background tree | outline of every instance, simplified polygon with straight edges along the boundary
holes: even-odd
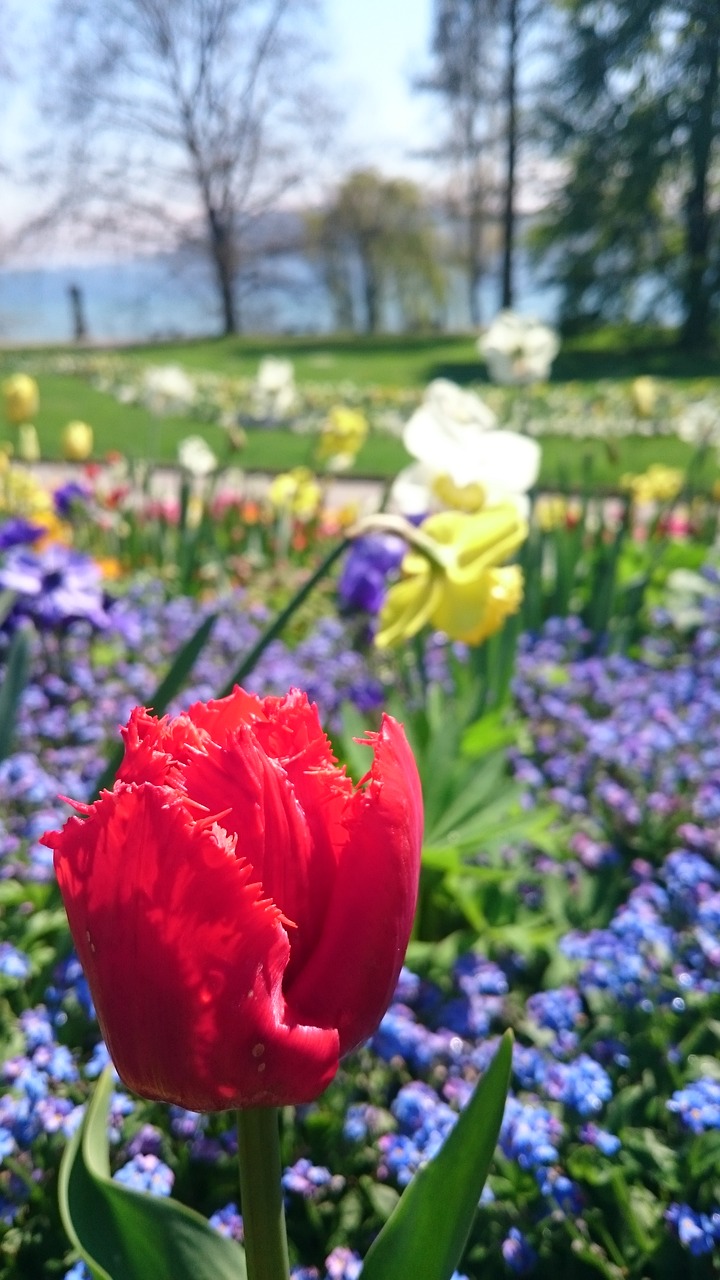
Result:
[[[566,27],[564,72],[552,119],[554,144],[562,147],[569,177],[541,235],[541,245],[552,249],[556,276],[563,288],[563,317],[566,323],[600,316],[612,318],[655,305],[662,294],[679,305],[682,320],[681,337],[686,349],[706,346],[720,297],[720,203],[717,184],[720,155],[720,5],[714,0],[607,0],[601,7],[593,0],[564,0]]]
[[[47,99],[56,138],[66,139],[64,170],[53,215],[84,220],[95,232],[131,234],[136,247],[171,248],[190,243],[203,249],[211,265],[226,334],[239,329],[238,277],[258,244],[258,224],[306,176],[310,166],[308,142],[327,129],[328,119],[313,81],[314,51],[308,35],[315,0],[58,0],[52,48],[55,67]]]
[[[447,113],[447,130],[440,147],[431,153],[450,166],[450,212],[461,229],[461,250],[459,256],[466,279],[468,308],[471,321],[476,326],[480,321],[479,287],[487,263],[486,225],[490,207],[491,168],[490,153],[496,132],[491,107],[498,94],[495,69],[498,0],[434,0],[430,73],[416,81],[418,89],[439,95]]]
[[[419,89],[437,94],[445,107],[447,134],[434,154],[451,167],[451,202],[455,217],[462,228],[463,250],[460,257],[467,279],[468,310],[473,324],[479,324],[479,289],[490,256],[499,243],[501,251],[500,305],[511,308],[515,300],[515,264],[517,244],[518,164],[520,149],[526,135],[522,98],[527,98],[540,63],[530,41],[551,8],[546,0],[435,0],[430,73],[417,82]]]
[[[347,177],[326,209],[309,220],[309,231],[315,254],[319,257],[335,307],[337,325],[376,332],[394,305],[404,328],[424,327],[435,321],[444,296],[444,277],[440,266],[438,242],[430,214],[416,185],[405,179],[385,178],[374,170],[358,170]]]

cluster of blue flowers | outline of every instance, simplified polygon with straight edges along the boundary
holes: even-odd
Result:
[[[720,1078],[711,1068],[713,1023],[720,1015],[720,622],[708,612],[708,624],[683,646],[657,633],[635,657],[585,655],[588,637],[577,619],[549,625],[539,639],[523,642],[515,693],[527,730],[512,762],[529,800],[552,798],[570,831],[562,862],[541,851],[522,851],[537,876],[532,890],[542,911],[550,879],[562,882],[570,899],[584,884],[613,885],[615,896],[599,904],[590,923],[579,912],[553,936],[553,986],[540,992],[509,945],[493,959],[469,949],[441,982],[404,969],[394,999],[374,1037],[337,1080],[345,1105],[342,1150],[349,1163],[328,1169],[310,1140],[282,1177],[289,1213],[334,1211],[356,1189],[358,1168],[400,1189],[437,1152],[486,1067],[506,1026],[515,1028],[512,1087],[501,1131],[497,1165],[482,1198],[479,1222],[493,1225],[496,1264],[519,1276],[543,1266],[560,1231],[575,1242],[592,1240],[592,1188],[631,1174],[639,1146],[651,1136],[648,1165],[659,1152],[653,1192],[665,1248],[705,1258],[720,1246],[720,1212],[687,1155],[720,1131]],[[34,678],[22,698],[13,753],[0,763],[0,875],[36,890],[52,875],[51,858],[38,837],[66,816],[57,794],[90,797],[107,744],[134,704],[148,701],[174,654],[211,610],[218,613],[211,638],[192,670],[192,685],[174,707],[215,694],[268,620],[262,607],[248,607],[240,593],[206,605],[179,597],[168,602],[159,584],[136,585],[115,602],[98,596],[97,614],[66,597],[76,565],[67,560],[65,581],[33,587],[29,551],[5,555],[39,636]],[[61,961],[27,1004],[24,986],[50,971],[33,950],[0,942],[0,983],[21,1012],[13,1026],[12,1052],[1,1067],[0,1155],[13,1164],[0,1175],[0,1221],[16,1223],[81,1119],[88,1085],[108,1063],[85,981],[74,955]],[[109,1113],[115,1177],[126,1186],[166,1197],[187,1168],[221,1169],[237,1153],[234,1129],[223,1119],[149,1108],[116,1088]],[[383,702],[383,687],[369,660],[350,648],[346,623],[326,617],[295,647],[274,641],[247,684],[260,693],[284,692],[292,684],[304,686],[334,726],[347,700],[367,714]],[[317,1267],[296,1267],[294,1280],[356,1280],[362,1265],[356,1251],[339,1246]],[[232,1202],[211,1217],[215,1229],[241,1242],[243,1219]],[[664,1187],[661,1167],[678,1147],[677,1182]],[[637,1121],[623,1098],[643,1096]],[[80,1280],[88,1273],[77,1263],[65,1280]],[[661,1018],[663,1052],[652,1043]],[[46,592],[51,613],[33,605]],[[320,1261],[324,1249],[302,1255]]]
[[[183,597],[167,600],[160,584],[144,583],[110,605],[102,632],[92,641],[86,623],[71,622],[62,637],[50,628],[35,638],[34,677],[22,696],[12,753],[0,763],[0,877],[42,880],[52,877],[52,856],[38,841],[45,830],[61,825],[68,812],[58,797],[91,798],[110,743],[134,706],[149,701],[182,642],[187,641],[212,608]],[[326,617],[293,649],[279,639],[271,644],[245,685],[261,695],[285,693],[292,686],[305,688],[320,708],[324,724],[337,728],[344,703],[352,703],[365,715],[383,703],[383,686],[364,658],[349,646],[346,624]],[[210,639],[195,664],[192,684],[170,710],[216,695],[238,664],[238,655],[251,649],[267,620],[264,609],[247,607],[241,591],[212,604],[217,619]]]

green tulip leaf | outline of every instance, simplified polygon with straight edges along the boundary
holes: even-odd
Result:
[[[369,1249],[362,1271],[362,1280],[396,1280],[400,1276],[423,1280],[449,1280],[459,1263],[471,1229],[480,1197],[491,1164],[502,1121],[512,1065],[512,1033],[506,1032],[499,1049],[437,1155],[417,1173],[401,1197],[397,1207]]]
[[[30,666],[30,645],[27,631],[21,628],[14,633],[7,657],[5,675],[0,691],[0,760],[4,759],[10,752],[14,735],[18,710],[23,692],[28,681]],[[11,605],[16,597],[12,596]]]
[[[108,1154],[107,1113],[113,1086],[112,1069],[107,1069],[98,1081],[83,1122],[64,1151],[59,1178],[59,1199],[62,1221],[72,1244],[89,1268],[95,1280],[203,1280],[246,1280],[245,1254],[239,1245],[215,1231],[201,1215],[172,1199],[158,1198],[126,1188],[111,1179]]]

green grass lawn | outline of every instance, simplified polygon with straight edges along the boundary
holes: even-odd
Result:
[[[298,382],[342,384],[346,380],[362,386],[421,387],[439,375],[482,390],[486,375],[472,336],[386,336],[373,337],[237,338],[209,339],[123,349],[122,357],[138,363],[179,363],[189,370],[252,377],[263,354],[292,358]],[[111,450],[164,462],[175,462],[178,442],[189,434],[202,434],[217,453],[224,457],[227,442],[221,428],[184,418],[156,418],[141,406],[123,405],[74,375],[40,374],[41,408],[36,421],[44,457],[59,458],[62,427],[74,417],[93,424],[97,457]],[[683,357],[669,343],[667,335],[637,331],[605,330],[566,342],[553,370],[553,384],[571,382],[582,389],[607,379],[627,379],[646,373],[677,380],[702,379],[716,389],[720,381],[720,358]],[[594,487],[615,487],[623,473],[641,471],[655,461],[684,468],[693,450],[678,439],[633,437],[617,441],[582,441],[552,436],[543,438],[542,486],[574,486],[589,476]],[[245,469],[277,471],[312,461],[313,439],[284,430],[249,431],[247,447],[237,460]],[[367,443],[357,459],[356,474],[381,477],[392,476],[408,460],[400,441],[377,433]],[[11,371],[20,357],[58,356],[58,348],[48,352],[0,353],[0,375]],[[718,474],[714,459],[708,460],[702,480],[712,484]]]
[[[252,377],[262,356],[271,354],[292,359],[298,382],[339,382],[346,378],[363,385],[422,386],[435,377],[447,377],[463,385],[487,381],[484,365],[477,352],[476,339],[471,335],[343,335],[206,338],[184,342],[126,348],[125,354],[140,361],[178,362],[190,369]],[[720,377],[720,354],[688,355],[675,348],[673,332],[635,327],[609,326],[595,332],[565,340],[552,371],[552,382],[589,382],[605,378],[632,378],[642,374],[682,380]]]

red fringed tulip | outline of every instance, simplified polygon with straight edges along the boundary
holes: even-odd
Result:
[[[334,1076],[340,1058],[373,1033],[391,998],[409,939],[417,892],[422,831],[422,799],[416,767],[401,726],[389,717],[365,741],[374,748],[373,766],[357,787],[337,765],[313,705],[297,690],[282,698],[259,699],[238,688],[226,699],[196,704],[176,718],[159,720],[137,708],[124,731],[125,756],[113,789],[69,819],[61,833],[46,833],[70,925],[112,1059],[125,1084],[141,1095],[202,1111],[302,1103],[316,1097]]]

